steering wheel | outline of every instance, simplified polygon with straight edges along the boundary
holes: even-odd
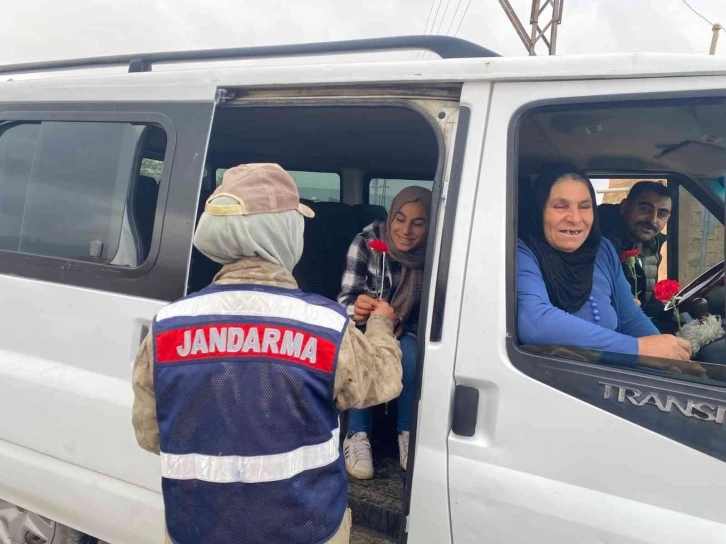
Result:
[[[721,283],[724,279],[724,261],[712,267],[706,271],[681,290],[674,298],[676,302],[676,306],[680,307],[683,305],[687,306],[693,299],[706,295],[711,288]],[[665,306],[664,310],[668,311],[673,308],[673,304],[670,300]]]

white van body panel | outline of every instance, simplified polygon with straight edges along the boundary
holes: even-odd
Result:
[[[449,513],[448,460],[446,438],[451,430],[451,403],[455,384],[453,379],[454,363],[456,357],[459,317],[465,266],[465,254],[457,254],[452,257],[446,301],[445,328],[440,342],[427,342],[426,355],[417,423],[416,453],[409,518],[409,542],[451,542],[451,526]],[[485,135],[491,88],[489,82],[466,84],[461,97],[461,105],[471,109],[463,175],[476,178]],[[475,199],[476,186],[471,184],[461,189],[457,208],[454,240],[466,240],[469,235],[473,209],[461,203]],[[454,202],[447,198],[438,223],[440,228],[436,238],[440,241],[444,215]],[[430,304],[427,323],[431,323],[432,304]],[[435,285],[436,280],[433,276],[431,285]],[[454,140],[453,148],[460,143]],[[425,338],[431,337],[428,330]],[[434,245],[439,250],[440,244]]]
[[[0,274],[0,295],[4,310],[0,319],[0,412],[15,416],[0,418],[0,498],[114,544],[163,543],[164,527],[159,457],[138,447],[131,421],[133,394],[131,387],[132,365],[142,339],[164,302],[57,283]],[[0,102],[42,102],[159,101],[215,101],[216,85],[210,84],[183,87],[115,86],[88,88],[76,80],[78,86],[58,86],[53,82],[36,82],[41,84],[17,94],[12,82],[0,85]]]
[[[530,379],[511,364],[505,345],[507,300],[505,246],[509,226],[502,210],[507,198],[507,164],[511,119],[520,108],[534,101],[569,97],[608,96],[687,91],[726,90],[726,78],[672,78],[580,82],[494,83],[484,154],[478,175],[464,175],[461,186],[478,187],[470,239],[456,237],[455,255],[467,255],[455,371],[456,384],[479,389],[478,423],[475,435],[470,438],[450,434],[448,443],[452,525],[455,543],[480,542],[484,536],[494,542],[575,544],[605,542],[612,544],[699,542],[725,542],[726,514],[721,503],[726,490],[726,465],[720,461]],[[611,468],[593,471],[593,466]]]
[[[556,391],[524,375],[510,363],[506,350],[506,206],[509,121],[521,106],[540,99],[726,89],[726,58],[685,55],[631,54],[606,56],[507,58],[282,66],[218,66],[128,74],[86,75],[1,76],[0,102],[133,102],[214,100],[218,87],[288,87],[412,83],[464,83],[460,103],[472,109],[456,218],[442,341],[427,343],[418,425],[409,526],[409,543],[483,542],[576,544],[605,542],[615,544],[726,541],[726,464]],[[131,365],[142,336],[162,302],[0,274],[0,292],[4,309],[0,323],[0,410],[19,416],[0,420],[0,494],[2,498],[115,544],[162,543],[163,517],[158,458],[138,448],[131,424]],[[472,439],[451,434],[451,409],[455,385],[468,385],[480,391],[478,426]],[[592,460],[613,470],[592,472]]]
[[[0,290],[6,310],[0,332],[0,412],[17,416],[0,419],[0,496],[25,508],[78,528],[111,542],[143,542],[154,534],[163,536],[163,509],[160,493],[160,473],[158,457],[137,447],[131,420],[133,393],[130,386],[132,365],[144,327],[149,327],[154,316],[165,303],[87,289],[0,275]],[[77,521],[80,507],[88,524],[79,528]],[[28,482],[38,481],[38,486],[28,489]],[[124,516],[118,515],[122,503]],[[60,505],[71,510],[58,511]]]
[[[25,74],[0,76],[0,92],[3,99],[25,100],[24,94],[35,88],[45,92],[53,92],[53,88],[96,89],[111,96],[119,87],[138,87],[146,91],[146,99],[151,99],[154,95],[169,96],[168,89],[183,96],[207,85],[223,87],[249,87],[394,83],[461,82],[488,80],[503,81],[601,80],[605,79],[712,76],[726,74],[726,58],[717,56],[634,53],[630,54],[554,57],[499,57],[472,59],[452,59],[414,62],[370,62],[322,64],[312,61],[299,65],[248,66],[244,62],[205,63],[201,68],[178,67],[159,65],[157,71],[147,72],[91,75],[86,71],[74,71],[74,77],[62,71],[46,74]]]

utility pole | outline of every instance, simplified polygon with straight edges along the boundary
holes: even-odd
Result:
[[[532,6],[530,19],[531,29],[529,35],[508,0],[498,0],[531,57],[536,55],[535,49],[538,41],[542,40],[546,45],[548,49],[549,55],[554,55],[556,51],[557,35],[558,27],[561,23],[562,19],[563,5],[564,0],[532,0]],[[551,7],[551,15],[548,21],[542,26],[540,19],[543,13]],[[549,40],[546,34],[549,30]]]
[[[713,32],[711,45],[710,50],[710,55],[715,55],[717,45],[720,32],[724,28],[719,23],[713,25],[712,30]]]

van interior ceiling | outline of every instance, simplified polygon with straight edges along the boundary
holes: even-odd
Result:
[[[198,216],[202,211],[206,200],[215,188],[215,173],[217,169],[253,162],[274,162],[291,171],[323,172],[341,172],[345,169],[355,169],[363,172],[363,185],[376,176],[388,178],[434,180],[439,158],[439,143],[431,124],[419,111],[400,105],[344,105],[338,106],[298,105],[241,106],[218,107],[213,123],[207,157],[208,182],[202,187],[199,203]],[[340,287],[347,249],[354,236],[374,220],[386,216],[386,211],[379,206],[369,205],[362,199],[343,197],[345,202],[306,202],[316,213],[315,219],[306,219],[304,254],[294,273],[301,289],[335,299]],[[188,292],[197,291],[211,282],[219,267],[194,249],[189,278]],[[367,193],[361,188],[363,198]]]

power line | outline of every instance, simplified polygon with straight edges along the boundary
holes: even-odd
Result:
[[[436,0],[432,0],[430,8],[424,30],[424,36],[427,32],[428,27],[429,25],[430,20],[431,22],[431,17]]]
[[[451,30],[462,2],[462,0],[458,0],[458,2],[455,11],[453,15],[446,33],[447,36],[450,35]]]
[[[709,24],[712,28],[715,25],[712,23],[705,17],[690,5],[687,0],[682,0],[683,3],[694,13],[699,17]]]
[[[444,22],[450,4],[450,0],[447,0],[446,6],[444,12],[442,16],[442,18],[436,31],[436,34],[439,34]]]
[[[425,26],[423,33],[425,35],[426,35],[429,23],[431,19],[431,16],[433,12],[433,8],[435,4],[436,0],[432,0],[430,8]],[[417,54],[417,59],[419,59],[423,52],[419,51]]]
[[[433,28],[435,25],[437,20],[441,5],[443,2],[443,0],[439,0],[434,18],[433,20],[432,27],[429,33],[432,34],[433,34]]]
[[[440,9],[441,6],[443,2],[443,0],[439,0],[437,7],[436,12],[433,19],[432,26],[429,32],[429,34],[433,34],[433,29],[436,23]],[[428,53],[424,53],[424,58],[425,58]]]
[[[465,9],[465,10],[454,35],[455,37],[459,35],[458,34],[463,22],[466,17],[467,13],[472,2],[472,0],[469,0]]]

